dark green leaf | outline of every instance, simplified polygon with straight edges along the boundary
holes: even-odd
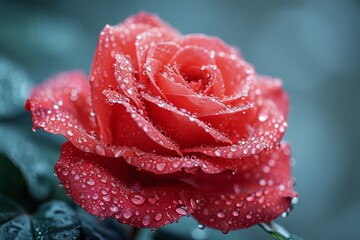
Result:
[[[22,214],[15,217],[10,221],[3,223],[5,224],[0,225],[0,239],[9,240],[15,240],[13,239],[20,240],[28,240],[32,238],[30,228],[30,221],[29,217],[25,214]]]
[[[20,68],[16,66],[12,63],[5,59],[4,57],[0,56],[0,118],[10,118],[15,116],[24,111],[24,103],[29,91],[30,85],[29,81],[27,77],[24,72],[20,70]]]
[[[81,227],[79,219],[76,213],[67,203],[60,201],[53,201],[44,204],[41,206],[33,217],[32,221],[34,238],[37,239],[75,239],[79,236]]]
[[[57,189],[57,179],[53,175],[53,169],[55,162],[58,158],[59,150],[58,146],[55,147],[49,144],[49,141],[44,142],[43,139],[40,139],[31,132],[30,127],[27,130],[17,124],[6,122],[2,122],[0,125],[0,135],[3,140],[0,143],[0,152],[3,152],[22,173],[26,181],[29,191],[33,198],[40,200],[46,199],[51,193],[53,191]],[[18,192],[20,189],[16,189]]]
[[[79,217],[81,221],[82,231],[82,239],[91,240],[105,240],[112,239],[123,240],[128,239],[124,233],[123,229],[122,229],[120,224],[111,219],[107,219],[100,221],[94,216],[86,212],[82,209],[78,208],[77,211]]]
[[[23,212],[23,208],[6,197],[0,194],[0,224],[1,224],[18,215],[22,213]]]
[[[26,197],[27,193],[27,186],[24,178],[22,174],[18,168],[14,165],[8,157],[3,154],[0,153],[0,189],[0,193],[20,202],[20,201]]]
[[[12,239],[24,240],[34,239],[39,240],[49,240],[72,239],[78,239],[80,235],[81,227],[80,221],[76,212],[66,203],[62,201],[53,201],[45,203],[39,207],[33,216],[28,215],[23,208],[9,199],[1,195],[0,196],[0,240],[14,240]]]
[[[30,226],[30,222],[28,216],[24,212],[23,208],[22,208],[11,200],[1,195],[0,196],[0,239],[9,240],[17,239],[20,240],[24,240],[31,239]]]
[[[161,229],[160,229],[155,232],[153,240],[165,240],[169,239],[176,240],[187,240],[192,238],[190,236],[180,235],[173,232],[167,231],[165,231]]]

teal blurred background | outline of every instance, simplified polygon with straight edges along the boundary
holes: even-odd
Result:
[[[289,126],[285,139],[292,143],[294,160],[293,172],[300,201],[288,217],[277,221],[290,231],[307,239],[358,239],[356,228],[360,220],[360,194],[359,189],[360,149],[360,113],[359,109],[360,99],[360,1],[354,0],[323,1],[287,0],[239,1],[177,1],[161,0],[103,1],[7,0],[0,0],[0,104],[0,148],[9,148],[14,140],[6,138],[14,132],[20,136],[32,136],[30,116],[22,111],[23,103],[30,85],[41,82],[50,76],[61,71],[79,69],[89,72],[99,32],[105,24],[116,24],[130,15],[142,10],[155,13],[184,34],[198,32],[221,37],[229,44],[239,47],[246,60],[254,65],[259,73],[281,78],[291,100]],[[163,229],[200,237],[205,234],[211,239],[270,239],[265,233],[256,227],[223,235],[211,230],[199,231],[194,220],[186,218]],[[52,148],[56,150],[58,145],[63,139],[44,134],[34,134],[42,136],[34,138],[41,143],[45,139],[53,142]],[[46,173],[40,162],[37,168],[44,175],[53,173]],[[13,154],[26,148],[14,147]],[[52,163],[57,159],[56,153]],[[146,230],[145,235],[152,233]]]

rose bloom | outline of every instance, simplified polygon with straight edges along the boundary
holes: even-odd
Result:
[[[123,23],[113,26],[108,25],[101,31],[89,78],[79,71],[61,73],[35,88],[26,103],[26,109],[31,111],[34,128],[41,128],[47,132],[64,135],[69,142],[64,143],[55,170],[67,193],[73,200],[88,212],[101,217],[112,217],[122,223],[137,227],[157,228],[175,221],[182,217],[191,215],[202,225],[224,231],[246,228],[261,222],[269,222],[288,209],[295,194],[293,190],[290,163],[291,156],[289,144],[280,142],[287,126],[288,99],[280,80],[257,75],[253,66],[244,60],[238,50],[225,44],[222,40],[201,34],[182,35],[156,16],[145,13],[140,13],[126,19]]]

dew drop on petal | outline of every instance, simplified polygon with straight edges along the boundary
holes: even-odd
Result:
[[[142,205],[145,201],[146,200],[145,197],[139,194],[136,194],[132,195],[130,199],[133,204],[138,205]]]
[[[69,173],[68,169],[66,168],[64,168],[62,172],[64,176],[67,176]]]
[[[102,196],[102,199],[107,202],[108,202],[112,199],[111,198],[109,195],[106,195]]]
[[[92,179],[88,179],[87,182],[87,184],[91,186],[95,185],[95,181]]]
[[[222,153],[220,149],[216,149],[214,152],[214,153],[216,156],[220,157]]]
[[[186,206],[182,205],[178,207],[174,210],[178,213],[178,214],[183,216],[187,215],[187,210]]]
[[[155,216],[155,220],[158,221],[160,221],[162,218],[162,214],[161,213],[157,213]]]
[[[232,213],[233,216],[235,217],[239,216],[239,211],[238,210],[234,210]]]
[[[150,223],[150,217],[151,216],[147,215],[145,216],[144,216],[142,220],[142,224],[145,226],[148,226]]]
[[[225,217],[225,213],[221,211],[217,213],[217,217],[220,218],[224,218]]]
[[[110,207],[110,211],[115,212],[113,213],[118,212],[118,207],[114,205],[113,205]]]
[[[105,156],[105,150],[103,146],[101,145],[96,145],[95,150],[95,151],[98,155]]]
[[[157,163],[156,165],[156,169],[159,171],[163,171],[165,169],[166,165],[165,163]]]
[[[92,199],[97,200],[99,197],[100,196],[96,193],[95,192],[92,196]]]
[[[123,215],[125,219],[129,219],[132,215],[132,211],[129,209],[125,209],[125,212],[124,210]]]

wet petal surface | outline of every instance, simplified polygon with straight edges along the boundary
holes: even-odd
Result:
[[[203,208],[196,211],[193,215],[200,223],[206,226],[224,231],[246,228],[259,223],[272,221],[289,208],[292,197],[296,196],[292,189],[293,185],[290,167],[290,149],[288,144],[282,144],[281,146],[270,151],[265,151],[257,155],[251,157],[235,160],[238,167],[237,173],[226,172],[209,177],[207,174],[197,174],[192,176],[190,182],[203,193],[205,199]]]
[[[184,183],[163,178],[159,178],[154,175],[144,173],[136,170],[120,158],[110,158],[102,157],[81,151],[76,148],[70,143],[65,143],[62,148],[61,156],[55,167],[56,172],[67,192],[74,200],[78,204],[87,211],[102,218],[107,217],[111,217],[122,223],[137,227],[157,228],[175,221],[182,217],[192,213],[199,205],[202,199],[195,189]]]

